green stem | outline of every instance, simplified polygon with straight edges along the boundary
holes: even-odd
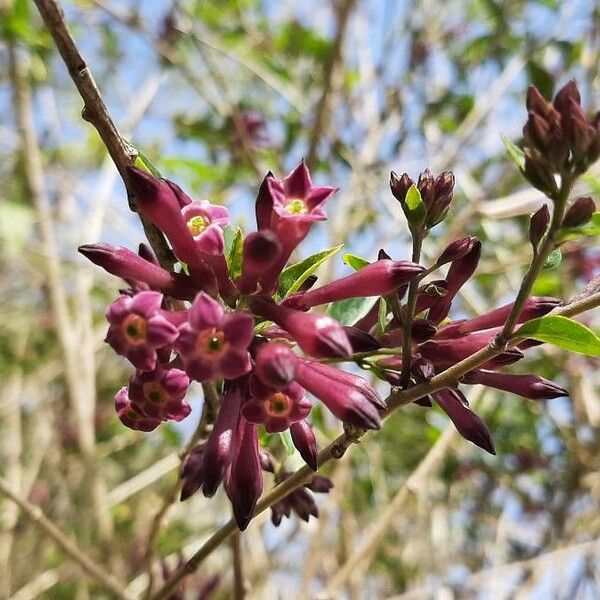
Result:
[[[554,203],[554,208],[551,223],[537,253],[535,253],[528,271],[523,279],[512,309],[505,322],[502,330],[497,337],[498,346],[507,341],[514,330],[525,304],[531,293],[534,284],[556,242],[555,236],[561,226],[567,203],[574,181],[568,174],[562,177],[561,186],[556,198],[551,198]]]

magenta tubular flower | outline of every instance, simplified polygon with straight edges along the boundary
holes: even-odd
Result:
[[[115,404],[115,409],[118,417],[125,426],[131,429],[147,432],[153,431],[162,421],[156,418],[147,416],[143,414],[134,406],[129,397],[127,387],[123,387],[117,393],[114,398]]]
[[[213,429],[205,446],[203,468],[203,494],[207,497],[213,496],[224,477],[227,469],[231,463],[235,449],[235,435],[240,415],[240,408],[242,401],[243,390],[240,381],[226,381],[222,404]]]
[[[511,348],[493,358],[489,361],[480,366],[482,368],[488,370],[495,370],[499,368],[513,364],[524,358],[524,353],[518,348]]]
[[[130,188],[135,195],[138,211],[168,236],[177,258],[187,264],[191,276],[195,283],[210,294],[215,295],[216,291],[213,272],[200,258],[196,244],[185,220],[182,215],[181,202],[181,196],[171,182],[156,178],[144,171],[135,167],[127,167]]]
[[[510,303],[484,314],[471,319],[459,321],[450,324],[440,330],[437,335],[437,339],[460,337],[471,332],[480,331],[502,326],[506,319],[512,309],[514,303]],[[550,297],[530,297],[526,301],[518,320],[519,324],[538,317],[543,316],[562,304],[561,300]]]
[[[419,346],[419,351],[422,356],[430,360],[437,366],[445,367],[456,363],[466,358],[487,345],[500,330],[500,327],[479,332],[471,333],[458,338],[442,339],[438,340],[436,339],[425,342]]]
[[[477,370],[466,374],[462,381],[471,384],[479,384],[516,394],[525,398],[536,400],[547,400],[562,396],[568,396],[568,391],[550,381],[538,376],[527,374],[512,374],[483,370]]]
[[[485,450],[489,453],[495,455],[495,449],[493,440],[487,427],[480,417],[470,410],[462,393],[457,390],[446,389],[431,393],[435,400],[449,417],[460,434],[464,438]]]
[[[300,309],[305,309],[335,301],[358,297],[379,296],[391,294],[404,284],[425,270],[422,266],[406,261],[384,260],[376,261],[349,275],[325,285],[319,288],[289,296],[284,302],[288,306]]]
[[[240,430],[240,442],[237,448],[225,481],[225,488],[232,505],[234,515],[238,528],[242,531],[246,529],[252,518],[258,500],[263,490],[263,478],[259,453],[257,433],[257,425],[246,421],[242,418],[237,426]]]
[[[268,293],[274,291],[280,273],[295,248],[307,235],[313,223],[327,219],[322,204],[338,189],[331,187],[317,187],[313,186],[310,173],[303,162],[282,181],[269,176],[265,179],[267,191],[270,196],[271,216],[269,228],[276,233],[282,245],[282,251],[276,264],[272,270],[263,277],[262,282],[263,289]],[[260,212],[257,201],[257,218],[260,230],[264,225],[266,220],[264,214],[269,203],[265,198],[261,198]]]
[[[254,321],[250,315],[237,313],[224,313],[222,306],[202,291],[196,298],[189,312],[189,321],[181,325],[175,347],[180,354],[186,371],[196,381],[205,381],[217,379],[233,379],[251,371],[251,365],[248,347],[253,337]]]
[[[312,470],[318,471],[318,450],[315,435],[311,426],[304,420],[300,420],[290,425],[290,431],[293,443],[303,459]]]
[[[304,388],[319,398],[336,417],[345,422],[368,429],[379,429],[381,425],[381,419],[378,411],[386,406],[366,380],[361,377],[352,375],[329,366],[306,360],[300,360],[297,368],[296,379]]]
[[[172,273],[126,248],[119,246],[99,243],[79,246],[78,251],[92,262],[101,267],[111,274],[128,281],[143,282],[171,297],[184,300],[190,300],[194,298],[198,290],[189,277],[182,274]]]
[[[428,319],[435,324],[439,323],[448,315],[452,301],[464,283],[472,276],[475,271],[479,261],[481,253],[481,242],[476,241],[470,251],[461,258],[456,260],[451,263],[446,279],[447,283],[447,293],[434,304],[429,310]]]
[[[189,379],[185,372],[175,368],[166,369],[158,364],[153,371],[137,371],[130,381],[129,388],[129,397],[132,403],[145,415],[158,419],[180,421],[189,415],[191,408],[184,398],[189,386]]]
[[[352,353],[352,346],[342,326],[335,320],[327,316],[302,312],[278,305],[268,300],[257,298],[252,300],[251,307],[257,314],[278,324],[292,335],[304,352],[316,357],[331,358],[347,356]]]
[[[245,403],[242,408],[242,414],[248,421],[258,424],[263,424],[267,432],[271,433],[284,431],[292,424],[307,417],[312,407],[311,402],[307,399],[301,386],[294,382],[281,389],[275,389],[265,385],[257,377],[251,379],[250,390],[250,400]]]
[[[276,389],[281,389],[286,387],[293,381],[296,371],[298,358],[288,346],[278,343],[265,343],[258,348],[255,357],[255,363],[254,372],[259,379],[266,385]]]
[[[131,297],[123,294],[107,308],[106,317],[110,325],[105,341],[112,346],[117,353],[128,358],[135,367],[142,370],[151,371],[155,369],[157,358],[156,350],[162,347],[172,344],[177,338],[179,332],[176,327],[165,318],[161,313],[162,294],[151,291],[142,291]]]
[[[258,281],[268,270],[274,266],[278,259],[281,252],[281,245],[275,233],[267,229],[250,234],[244,239],[243,248],[242,274],[237,281],[237,285],[240,291],[245,294],[253,293],[257,288]]]

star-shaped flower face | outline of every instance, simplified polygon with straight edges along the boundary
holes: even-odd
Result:
[[[194,380],[201,381],[220,379],[232,379],[251,371],[251,365],[248,348],[253,336],[254,319],[249,315],[238,313],[225,313],[220,304],[204,293],[199,293],[189,311],[189,321],[181,325],[179,338],[176,343],[176,348],[180,353],[186,371]]]
[[[224,245],[223,228],[229,224],[229,211],[223,206],[215,205],[211,204],[207,201],[199,201],[188,204],[182,208],[181,212],[188,229],[194,240],[197,248],[201,251],[211,254],[222,254],[224,250]]]
[[[326,220],[326,215],[321,205],[335,192],[336,188],[326,186],[322,187],[313,186],[310,174],[304,162],[303,162],[282,181],[272,178],[268,178],[268,188],[273,200],[273,215],[275,230],[281,221],[289,221],[307,224],[320,220]]]
[[[130,381],[129,390],[129,397],[137,409],[147,416],[164,420],[171,420],[180,421],[190,414],[191,409],[188,403],[183,400],[189,386],[189,379],[185,372],[178,369],[166,369],[158,365],[155,370],[146,372],[138,371]]]
[[[132,296],[122,295],[107,308],[106,317],[110,324],[105,341],[111,345],[116,352],[128,358],[136,368],[146,371],[152,371],[156,365],[156,350],[173,342],[178,336],[178,329],[161,314],[162,293],[148,291],[143,291]]]
[[[294,382],[282,389],[275,389],[265,385],[258,378],[254,377],[251,382],[250,391],[251,399],[243,405],[242,412],[245,418],[254,423],[262,423],[265,427],[266,431],[270,433],[284,431],[293,423],[303,420],[309,413],[312,407],[311,403],[305,396],[303,388]]]

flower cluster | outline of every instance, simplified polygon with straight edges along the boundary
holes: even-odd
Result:
[[[448,317],[454,297],[476,271],[482,245],[474,236],[452,241],[429,270],[413,262],[392,259],[382,251],[378,259],[341,278],[314,289],[316,277],[300,272],[293,288],[282,274],[294,252],[316,222],[326,219],[324,205],[337,189],[314,186],[304,162],[281,181],[269,173],[261,184],[256,201],[257,230],[226,246],[229,213],[224,207],[192,199],[174,183],[130,166],[128,182],[140,213],[163,232],[178,264],[176,273],[163,268],[145,245],[136,253],[121,247],[99,244],[82,246],[79,251],[93,262],[126,281],[129,286],[107,309],[108,331],[105,341],[136,368],[128,384],[115,395],[116,413],[124,425],[149,432],[165,421],[181,421],[191,412],[185,396],[192,380],[210,386],[218,395],[218,408],[211,433],[187,455],[182,468],[182,500],[199,490],[210,498],[222,484],[230,499],[238,526],[244,530],[252,517],[263,488],[263,471],[272,472],[276,483],[288,474],[260,444],[261,435],[285,432],[309,468],[318,469],[318,447],[309,416],[316,398],[341,422],[362,429],[379,429],[387,405],[367,378],[338,367],[335,363],[352,362],[393,386],[407,387],[422,383],[490,343],[511,311],[511,304],[471,319],[450,322]],[[426,170],[415,184],[407,174],[391,177],[391,191],[405,211],[413,235],[424,235],[446,217],[453,197],[454,177],[449,171],[436,177]],[[538,400],[566,394],[563,389],[535,375],[503,374],[498,370],[523,358],[523,350],[533,343],[525,341],[464,376],[463,384],[482,384]],[[464,437],[493,454],[494,444],[485,423],[470,409],[460,389],[443,389],[416,401],[422,405],[439,404]],[[303,519],[319,514],[310,492],[327,492],[331,483],[317,477],[272,508],[274,524],[293,511]],[[356,322],[340,323],[321,309],[327,305],[364,297],[381,298],[368,313]],[[552,298],[529,298],[520,316],[520,322],[545,314],[559,304]],[[421,281],[441,265],[449,265],[445,279]],[[409,381],[402,376],[403,346],[410,348]],[[543,114],[546,120],[562,114],[563,100]],[[582,142],[575,137],[573,153],[581,161]],[[417,293],[412,305],[403,299],[408,287]],[[592,141],[585,145],[586,157],[595,149]],[[410,323],[411,342],[403,343]]]

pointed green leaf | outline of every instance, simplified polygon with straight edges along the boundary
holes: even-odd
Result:
[[[419,190],[414,184],[408,189],[405,200],[402,204],[402,208],[406,217],[411,230],[418,230],[423,225],[427,211]]]
[[[295,451],[295,447],[293,443],[289,429],[287,429],[278,434],[281,442],[285,450],[287,455],[289,456],[293,455]]]
[[[134,166],[140,169],[147,171],[155,177],[160,178],[161,174],[159,171],[145,155],[136,147],[132,145],[132,146],[137,152],[134,161]]]
[[[315,254],[285,269],[281,274],[278,295],[281,298],[298,290],[305,281],[311,275],[324,263],[337,253],[343,246],[342,244]]]
[[[387,303],[384,298],[380,298],[379,304],[378,317],[378,323],[379,333],[384,334],[387,323],[387,318],[388,308]]]
[[[533,339],[552,344],[566,350],[591,356],[600,356],[600,338],[589,328],[579,322],[560,315],[548,315],[527,322],[516,331],[513,337],[521,339]]]
[[[501,139],[504,144],[509,155],[519,170],[523,171],[525,164],[525,157],[523,151],[511,140],[505,136],[501,135]]]
[[[243,233],[240,227],[236,227],[231,244],[231,247],[227,256],[227,262],[230,275],[233,280],[241,275],[243,254]]]
[[[377,297],[365,297],[361,298],[351,298],[334,302],[329,305],[328,314],[342,325],[352,325],[367,314],[377,301]]]
[[[344,263],[352,267],[356,271],[360,270],[360,269],[369,264],[369,261],[357,255],[351,253],[347,253],[343,255],[342,259]]]

